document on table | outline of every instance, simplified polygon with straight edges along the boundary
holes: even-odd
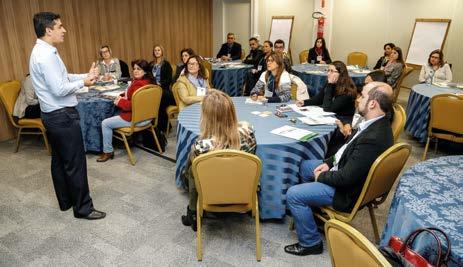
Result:
[[[318,134],[308,130],[302,129],[287,125],[286,125],[279,128],[272,130],[271,133],[293,139],[301,141],[307,141],[316,136]]]
[[[299,117],[298,119],[304,123],[310,125],[323,125],[330,124],[328,125],[336,124],[336,118],[332,117],[324,116],[310,116],[306,117]]]
[[[88,93],[89,89],[87,86],[85,86],[81,88],[76,91],[77,94],[84,93]]]
[[[295,104],[289,104],[288,106],[292,108],[292,110],[304,116],[316,116],[314,115],[321,116],[331,116],[336,114],[332,112],[327,112],[323,111],[323,108],[316,106],[309,106],[299,107]]]
[[[325,71],[315,70],[306,70],[305,73],[310,74],[322,74],[326,73]]]
[[[264,103],[260,101],[255,101],[250,98],[246,98],[245,104],[254,104],[261,105]]]
[[[99,91],[104,91],[118,89],[120,88],[120,86],[116,84],[112,84],[103,86],[100,85],[94,86],[94,90],[95,89]]]
[[[107,92],[100,94],[103,96],[110,98],[115,98],[124,92],[124,90],[116,90],[118,91]]]

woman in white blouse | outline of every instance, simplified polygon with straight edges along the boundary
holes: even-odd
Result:
[[[436,49],[430,53],[428,60],[428,64],[423,65],[419,77],[419,82],[426,83],[430,84],[434,82],[452,82],[452,72],[449,65],[446,63],[444,63],[444,59],[442,51],[440,49]]]

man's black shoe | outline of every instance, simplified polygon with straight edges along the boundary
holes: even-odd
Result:
[[[197,229],[196,215],[195,211],[190,210],[188,205],[187,209],[187,213],[186,215],[182,215],[181,218],[182,224],[185,226],[191,226],[194,232],[195,231],[196,233]]]
[[[311,255],[322,254],[323,250],[323,245],[321,241],[320,243],[310,247],[304,247],[297,243],[291,245],[285,246],[284,250],[287,253],[300,256]]]
[[[96,210],[92,210],[87,216],[79,217],[81,216],[75,216],[75,217],[80,219],[95,220],[101,219],[105,218],[106,214],[105,212],[100,211]]]

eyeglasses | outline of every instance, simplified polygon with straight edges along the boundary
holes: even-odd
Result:
[[[195,66],[200,65],[196,62],[192,62],[188,63],[188,66]]]
[[[109,50],[101,50],[101,53],[109,53]]]
[[[437,59],[441,59],[440,58],[439,56],[431,56],[431,58]]]
[[[330,73],[338,73],[340,72],[334,69],[328,69],[327,72]]]

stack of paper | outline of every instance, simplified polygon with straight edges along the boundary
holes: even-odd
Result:
[[[310,116],[306,117],[299,117],[298,119],[304,123],[305,123],[309,125],[319,125],[328,124],[333,125],[331,124],[336,124],[336,118],[332,117],[322,116]]]
[[[106,92],[101,95],[109,98],[115,98],[120,95],[120,94],[124,92],[125,91],[117,90],[119,91]]]
[[[318,134],[308,130],[302,129],[287,125],[286,125],[279,128],[272,130],[271,133],[293,139],[301,141],[307,141],[316,136]]]
[[[323,111],[323,108],[316,106],[309,106],[299,107],[295,104],[294,104],[287,105],[290,107],[296,112],[304,116],[331,116],[336,114],[332,112],[327,112]]]
[[[103,86],[100,85],[94,86],[94,90],[95,89],[99,91],[104,91],[118,89],[120,88],[120,86],[116,84],[111,84]]]
[[[87,86],[85,86],[81,88],[76,91],[77,94],[86,93],[88,93],[89,89]]]
[[[247,104],[256,104],[261,105],[264,103],[260,101],[255,101],[250,98],[247,98],[245,102]]]
[[[316,70],[306,70],[305,73],[310,74],[322,74],[326,73],[324,71]]]

